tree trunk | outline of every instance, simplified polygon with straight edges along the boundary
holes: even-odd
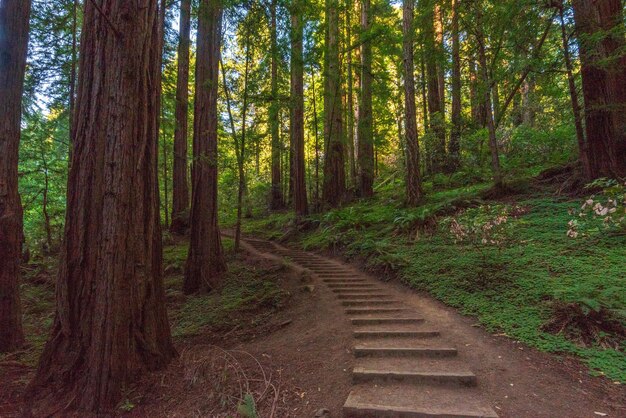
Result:
[[[373,197],[374,167],[373,136],[372,91],[372,50],[369,31],[371,26],[370,0],[361,0],[361,16],[360,20],[362,36],[367,37],[361,46],[361,60],[360,93],[358,129],[358,149],[359,183],[359,193],[361,197]]]
[[[536,114],[534,97],[535,93],[535,81],[533,77],[527,77],[522,86],[522,122],[526,125],[530,127],[534,127]]]
[[[203,288],[211,290],[219,286],[222,273],[227,269],[224,257],[218,223],[217,200],[217,185],[218,181],[217,164],[218,114],[217,106],[222,14],[221,0],[201,0],[199,12],[198,39],[195,84],[193,148],[192,181],[192,198],[190,216],[190,246],[186,265],[183,289],[186,293],[195,292]]]
[[[559,13],[561,28],[561,33],[563,45],[563,52],[565,65],[567,73],[569,89],[576,132],[579,155],[579,160],[582,165],[585,178],[591,178],[589,163],[587,145],[585,136],[581,109],[575,79],[569,44],[569,39],[567,32],[564,16],[563,4],[560,4]]]
[[[181,0],[178,57],[175,115],[174,148],[173,179],[172,192],[173,196],[172,205],[172,221],[170,230],[177,234],[183,234],[189,226],[189,196],[187,155],[188,139],[189,78],[190,33],[191,23],[191,0]]]
[[[30,0],[3,0],[0,4],[0,27],[2,31],[0,38],[0,110],[0,261],[0,325],[0,352],[12,351],[21,346],[24,340],[19,290],[20,267],[23,219],[22,207],[18,187],[18,168],[23,85],[27,51],[30,12],[31,4]]]
[[[280,209],[284,207],[280,161],[280,149],[281,147],[279,133],[279,106],[280,106],[278,94],[278,62],[279,58],[277,40],[277,0],[272,0],[270,8],[270,15],[271,24],[270,28],[271,42],[271,100],[269,108],[269,119],[271,134],[271,196],[270,209],[275,210]]]
[[[431,148],[431,155],[427,157],[432,160],[432,172],[437,173],[443,169],[445,154],[445,126],[441,93],[438,60],[439,53],[437,37],[437,32],[435,28],[437,17],[435,10],[437,6],[431,3],[426,12],[425,36],[426,44],[426,67],[428,90],[428,104],[430,125],[429,127],[433,137],[431,139],[433,145]]]
[[[354,79],[352,37],[352,8],[353,4],[351,0],[345,0],[346,30],[346,36],[344,46],[347,56],[347,78],[346,82],[347,86],[346,93],[347,97],[346,104],[346,122],[347,128],[346,149],[348,156],[349,180],[349,185],[352,190],[357,188],[356,150],[355,143],[354,86]]]
[[[162,277],[162,254],[157,175],[158,105],[160,48],[157,3],[146,0],[132,1],[108,0],[98,6],[86,1],[80,51],[80,71],[76,106],[74,151],[68,183],[66,226],[57,285],[56,316],[35,377],[29,387],[29,396],[43,409],[34,412],[35,417],[52,406],[98,412],[114,407],[124,386],[143,372],[165,367],[175,355],[165,308],[165,298]]]
[[[304,26],[302,12],[302,6],[298,0],[293,2],[291,9],[291,101],[292,101],[290,122],[291,144],[294,154],[293,162],[294,166],[294,176],[293,183],[294,187],[293,196],[294,209],[297,217],[307,216],[308,212],[306,185],[304,136],[304,95],[303,84],[304,71],[303,48],[303,34]]]
[[[416,115],[415,92],[413,50],[414,34],[413,21],[414,5],[413,0],[403,0],[403,49],[404,81],[405,139],[407,152],[406,165],[406,201],[408,205],[413,206],[417,205],[422,195],[419,162],[419,147],[417,130]]]
[[[318,126],[317,103],[317,95],[315,85],[315,75],[313,71],[311,73],[312,99],[313,109],[313,118],[315,141],[314,148],[315,146],[315,176],[314,209],[316,212],[319,207],[320,201],[319,167],[320,163],[320,154],[319,137]]]
[[[583,93],[585,101],[585,113],[590,179],[601,177],[626,178],[626,43],[624,37],[623,4],[622,0],[573,0],[573,4],[575,21],[581,58]]]
[[[491,161],[494,184],[496,188],[503,188],[503,181],[499,158],[499,153],[497,139],[496,125],[494,120],[492,99],[491,94],[492,89],[490,87],[492,84],[489,72],[486,53],[485,39],[482,24],[482,12],[480,3],[476,10],[476,18],[477,22],[476,37],[479,55],[479,64],[481,73],[482,83],[481,89],[483,94],[483,107],[485,114],[489,137],[489,144],[491,155]]]
[[[324,108],[325,123],[324,130],[326,141],[326,146],[324,169],[323,199],[326,204],[332,207],[338,206],[345,197],[345,173],[342,112],[341,93],[341,71],[339,61],[339,28],[338,17],[339,9],[338,0],[326,0],[326,41]]]
[[[450,138],[448,160],[449,162],[448,167],[450,171],[456,171],[460,165],[460,141],[462,126],[462,121],[461,114],[462,110],[461,93],[461,71],[460,48],[459,17],[459,0],[452,0],[452,98],[451,121],[452,124]]]
[[[74,125],[75,99],[76,101],[75,93],[77,73],[77,67],[78,29],[77,24],[78,26],[79,0],[74,0],[73,4],[72,23],[72,35],[71,58],[71,62],[69,84],[69,110],[68,108],[69,116],[68,120],[69,130],[69,147],[68,164],[71,163],[72,155],[72,142],[74,135],[73,129]]]

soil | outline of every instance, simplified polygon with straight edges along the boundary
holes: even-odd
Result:
[[[142,417],[212,417],[245,416],[236,413],[237,406],[248,392],[255,396],[260,417],[313,417],[318,409],[328,408],[334,418],[341,417],[341,408],[349,393],[352,383],[351,372],[354,360],[350,350],[353,343],[351,326],[342,308],[330,291],[297,270],[284,270],[283,285],[291,294],[289,305],[260,327],[234,330],[226,334],[207,334],[176,342],[180,357],[166,371],[149,374],[124,394],[124,401],[115,416]],[[380,284],[389,288],[403,303],[415,307],[431,324],[445,332],[447,339],[456,343],[462,360],[470,364],[480,383],[481,389],[500,417],[533,418],[626,417],[626,389],[602,377],[590,376],[585,366],[575,359],[547,354],[527,347],[504,336],[492,335],[476,324],[475,319],[461,315],[425,294],[416,293],[395,281]],[[9,360],[0,363],[0,417],[19,417],[26,402],[20,397],[34,370]],[[269,263],[268,259],[260,260],[250,256],[250,262]]]

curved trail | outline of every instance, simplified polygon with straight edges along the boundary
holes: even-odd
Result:
[[[289,249],[267,241],[246,239],[246,243],[259,252],[277,255],[298,268],[306,270],[333,292],[336,298],[336,303],[343,306],[353,328],[354,343],[352,349],[356,364],[352,372],[353,385],[343,407],[343,417],[391,417],[406,418],[439,417],[498,417],[484,396],[479,379],[472,371],[470,365],[459,354],[460,349],[447,339],[445,330],[433,327],[426,316],[416,308],[403,302],[399,290],[364,275],[349,266],[307,252]]]

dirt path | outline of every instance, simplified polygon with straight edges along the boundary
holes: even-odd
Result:
[[[311,372],[310,363],[325,368],[346,368],[345,349],[352,353],[352,383],[342,408],[344,417],[572,417],[626,417],[626,396],[623,386],[613,384],[605,379],[591,377],[577,361],[558,358],[529,348],[503,337],[492,336],[474,324],[472,319],[463,316],[424,295],[420,295],[398,284],[382,282],[338,261],[310,253],[289,249],[267,241],[247,239],[248,249],[275,258],[281,258],[312,277],[312,283],[324,302],[325,310],[333,310],[328,303],[343,309],[345,315],[338,314],[332,324],[328,323],[328,312],[319,317],[320,321],[301,338],[328,338],[329,334],[339,337],[328,341],[327,359],[309,358],[303,353],[303,373]],[[339,416],[334,403],[326,401],[334,416]],[[345,384],[336,393],[337,398],[344,396]],[[352,339],[346,339],[346,328],[352,335]],[[337,351],[343,360],[338,362]]]

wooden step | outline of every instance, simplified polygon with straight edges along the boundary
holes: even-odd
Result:
[[[475,374],[469,371],[450,372],[448,371],[411,371],[388,369],[370,369],[362,367],[355,367],[353,370],[353,383],[361,383],[374,381],[377,382],[406,382],[424,384],[440,384],[466,386],[475,386],[477,381]]]
[[[355,330],[353,333],[354,338],[362,339],[373,338],[430,338],[437,337],[440,335],[439,331],[419,330]]]
[[[343,407],[343,418],[494,418],[498,417],[490,405],[482,398],[481,394],[477,388],[460,388],[424,385],[409,385],[397,383],[381,385],[368,385],[364,384],[354,387]]]
[[[391,313],[402,312],[408,309],[404,307],[349,307],[345,309],[346,314],[378,314]]]
[[[457,355],[457,351],[456,348],[448,347],[403,347],[394,345],[374,347],[360,345],[356,345],[353,349],[355,357],[377,356],[380,357],[452,357]]]
[[[363,325],[386,324],[413,324],[425,322],[423,318],[415,317],[374,317],[372,318],[351,318],[351,323],[354,325]]]
[[[334,288],[330,289],[335,293],[344,294],[351,294],[359,292],[360,293],[378,293],[384,290],[377,288],[367,288],[343,287],[341,288]]]
[[[392,296],[387,294],[365,293],[353,292],[355,293],[341,293],[337,294],[337,298],[341,300],[357,300],[372,299],[387,298]]]
[[[399,302],[392,299],[354,299],[352,300],[341,300],[343,306],[378,306],[391,305]]]

